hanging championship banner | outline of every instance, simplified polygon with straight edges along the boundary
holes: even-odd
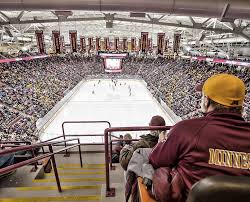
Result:
[[[100,49],[100,38],[97,37],[96,40],[96,51],[99,51]]]
[[[169,40],[167,37],[165,40],[165,44],[164,51],[167,52],[168,52]]]
[[[91,37],[89,38],[88,39],[88,51],[89,53],[92,49],[93,45],[93,38]]]
[[[139,42],[137,48],[138,51],[142,50],[141,49],[141,38],[139,38]]]
[[[34,33],[36,34],[37,46],[38,49],[40,54],[45,54],[45,47],[44,38],[43,31],[38,30]]]
[[[134,38],[131,38],[131,50],[133,53],[136,49],[136,38],[132,37]]]
[[[53,48],[55,53],[60,53],[60,32],[58,31],[52,31],[52,36],[53,44]]]
[[[73,52],[77,52],[77,31],[73,30],[69,31],[70,38],[71,50]]]
[[[141,32],[141,52],[145,53],[146,52],[148,51],[148,32]]]
[[[121,51],[123,50],[123,41],[119,41],[118,50]]]
[[[157,44],[158,49],[157,54],[163,55],[164,49],[164,43],[165,33],[158,33]]]
[[[173,48],[173,52],[177,54],[178,56],[180,46],[181,34],[179,34],[175,33],[174,35]]]
[[[114,48],[116,51],[119,49],[119,38],[117,37],[115,37]]]
[[[104,39],[104,49],[105,51],[109,51],[109,39],[110,38],[106,37]]]
[[[123,51],[127,51],[128,49],[128,43],[127,38],[123,38]]]
[[[60,36],[60,44],[61,52],[65,52],[65,47],[64,36],[62,36],[64,35]]]
[[[80,39],[80,44],[81,52],[85,53],[86,49],[86,44],[85,37],[81,36]]]
[[[149,38],[148,41],[148,46],[149,50],[152,50],[152,38]]]

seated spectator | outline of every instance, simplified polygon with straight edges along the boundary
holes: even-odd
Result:
[[[159,135],[161,131],[152,131],[148,134],[140,136],[141,138],[141,140],[134,144],[129,148],[125,147],[121,150],[120,155],[120,163],[124,170],[127,170],[127,167],[130,160],[132,156],[134,151],[139,148],[152,148],[156,145],[158,141]],[[153,116],[150,121],[149,126],[165,126],[165,121],[163,117],[156,115],[158,116]]]
[[[132,143],[133,142],[128,140],[131,140],[132,138],[131,134],[127,133],[123,136],[125,137],[121,139],[124,140],[124,141],[119,141],[118,144],[117,144],[112,152],[112,163],[119,163],[120,151],[121,151],[123,147],[129,149],[131,147]],[[121,136],[119,137],[121,138]],[[125,141],[126,139],[127,141]]]
[[[242,110],[246,89],[243,81],[235,76],[227,74],[218,74],[207,79],[202,88],[201,108],[205,116],[201,118],[192,119],[179,122],[169,131],[167,141],[164,135],[160,135],[159,139],[161,140],[153,150],[149,157],[149,161],[155,169],[153,180],[153,185],[157,201],[185,201],[188,193],[193,185],[200,180],[209,176],[218,175],[227,175],[250,176],[250,166],[249,162],[250,158],[249,148],[250,140],[250,123],[245,121],[242,117]]]
[[[133,154],[129,162],[126,173],[126,177],[125,179],[126,183],[125,194],[126,202],[129,201],[130,196],[132,196],[131,198],[131,202],[134,202],[139,201],[139,195],[137,185],[137,177],[142,177],[143,179],[143,184],[145,184],[148,188],[148,190],[151,190],[152,186],[152,181],[153,177],[154,169],[150,163],[149,165],[149,154],[151,153],[152,149],[153,148],[138,148]]]
[[[123,148],[124,142],[121,140],[123,140],[123,135],[120,135],[119,139],[122,141],[120,141],[117,142],[115,147],[112,151],[112,163],[119,163],[119,157],[121,149]]]
[[[0,169],[11,165],[14,163],[14,154],[10,154],[6,155],[0,156]],[[13,173],[15,171],[13,171],[2,175],[0,175],[0,178]],[[0,150],[0,151],[5,147],[3,147],[1,145]]]
[[[142,139],[136,143],[132,145],[123,148],[120,153],[120,163],[124,170],[126,171],[129,163],[133,155],[134,151],[135,151],[140,148],[153,148],[157,143],[159,138],[159,134],[163,131],[152,131],[148,134],[144,135],[141,136]],[[125,172],[126,178],[126,184],[125,193],[126,201],[128,201],[131,194],[131,201],[134,202],[138,200],[137,182],[136,181],[135,174],[132,172]],[[153,116],[150,121],[149,126],[165,126],[165,121],[163,117],[156,115],[158,116]]]
[[[14,155],[4,155],[6,156],[1,156],[0,159],[0,168],[3,168],[13,164],[14,162]]]
[[[124,141],[124,146],[125,148],[128,144],[128,146],[132,145],[132,141],[129,141],[133,139],[132,138],[131,134],[128,133],[124,135],[124,140],[128,140],[126,141]]]

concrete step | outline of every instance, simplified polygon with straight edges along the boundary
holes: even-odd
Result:
[[[1,198],[24,197],[44,197],[44,196],[49,197],[53,197],[72,196],[90,196],[88,195],[95,196],[99,196],[101,192],[101,186],[97,187],[97,186],[90,187],[92,186],[62,186],[62,192],[58,191],[56,186],[45,187],[41,186],[39,187],[35,187],[35,189],[32,189],[32,187],[22,187],[18,189],[14,188],[5,188],[0,191]]]
[[[106,173],[103,171],[79,171],[81,172],[74,170],[72,171],[70,170],[66,171],[58,171],[59,176],[87,176],[85,175],[92,176],[96,176],[98,177],[99,175],[103,175]],[[44,176],[47,177],[54,177],[54,172],[50,173],[45,173]]]
[[[105,162],[104,153],[94,153],[88,154],[82,153],[82,158],[83,164],[98,164],[102,163],[104,165]],[[66,164],[70,163],[74,164],[79,164],[80,162],[79,154],[72,154],[68,157],[64,157],[64,155],[63,154],[59,154],[55,156],[57,164]]]
[[[105,180],[101,181],[90,181],[84,180],[86,181],[80,181],[82,180],[77,181],[73,179],[72,181],[62,182],[61,180],[61,186],[82,186],[87,185],[85,186],[90,185],[100,185],[105,184]],[[46,181],[41,181],[43,182],[37,181],[32,183],[34,184],[28,186],[32,186],[36,187],[43,186],[57,186],[56,181],[53,180],[52,182]]]
[[[103,170],[103,172],[105,168],[101,167],[97,168],[86,168],[82,167],[84,168],[78,167],[58,167],[57,169],[61,171],[68,171],[72,170],[73,171],[77,170],[80,171],[78,170],[83,171],[99,171]]]
[[[91,177],[86,177],[70,178],[62,178],[61,176],[60,181],[61,182],[105,182],[105,178],[103,177],[99,177],[97,178],[98,177],[89,178]],[[42,183],[45,182],[56,182],[56,179],[54,178],[46,178],[44,179],[36,179],[32,181],[34,182]]]
[[[42,190],[58,190],[57,186],[34,186],[30,187],[20,187],[14,188],[18,191],[32,191],[39,190],[37,191]],[[81,190],[84,189],[100,189],[101,187],[101,185],[79,185],[77,186],[62,186],[63,191],[64,190],[68,190],[81,189]]]
[[[85,196],[80,195],[78,196],[60,196],[52,197],[54,196],[48,197],[24,197],[6,198],[0,198],[0,202],[51,202],[62,201],[71,202],[76,201],[93,202],[97,202],[101,200],[101,196],[99,195],[83,195]]]
[[[97,178],[103,178],[106,176],[103,174],[88,174],[82,173],[84,174],[74,173],[59,173],[59,177],[60,179],[63,178],[67,179],[70,178],[94,178],[92,179]],[[42,179],[55,179],[54,173],[50,173],[49,175],[47,174],[44,175],[43,178],[39,178]]]
[[[80,164],[76,163],[70,163],[72,164],[66,163],[68,164],[64,163],[66,164],[60,164],[59,163],[58,168],[81,168],[81,166]],[[83,167],[82,168],[87,168],[91,169],[102,168],[104,169],[105,168],[105,164],[83,164]]]

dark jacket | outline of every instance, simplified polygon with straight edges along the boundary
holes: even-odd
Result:
[[[182,121],[171,128],[167,140],[156,145],[149,157],[150,162],[154,168],[167,167],[171,168],[176,167],[178,173],[182,176],[185,186],[186,193],[190,190],[193,184],[206,177],[216,175],[239,175],[250,176],[250,123],[244,121],[240,114],[233,113],[211,112],[204,117]]]

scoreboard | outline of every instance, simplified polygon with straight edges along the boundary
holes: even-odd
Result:
[[[101,53],[99,54],[103,59],[104,64],[105,72],[116,73],[122,72],[122,66],[123,58],[124,58],[128,55],[125,53]]]
[[[122,70],[122,58],[106,58],[104,59],[105,65],[104,64],[105,68],[105,71],[108,72],[121,72]]]

